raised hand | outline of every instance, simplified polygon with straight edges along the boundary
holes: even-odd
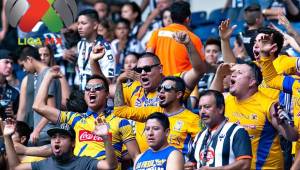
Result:
[[[118,82],[122,83],[128,79],[135,80],[133,81],[138,81],[139,79],[139,74],[136,72],[132,70],[126,70],[121,74],[120,74],[117,80]]]
[[[234,26],[230,27],[230,20],[228,19],[224,20],[226,21],[222,21],[219,27],[219,35],[222,40],[229,40],[229,39],[231,36],[234,30],[237,26],[238,25],[232,25]]]
[[[233,72],[232,67],[235,65],[232,63],[223,63],[219,65],[216,72],[217,74],[222,76],[223,77],[224,77],[231,74]]]
[[[182,44],[186,45],[190,42],[190,38],[188,34],[186,33],[188,32],[182,31],[177,31],[179,32],[175,32],[172,36],[177,42]]]
[[[277,48],[277,44],[272,42],[273,38],[273,35],[263,34],[265,35],[260,36],[258,44],[260,51],[260,55],[265,57],[267,56],[269,56],[272,55],[270,54],[275,52],[275,48]]]
[[[102,138],[103,139],[107,139],[109,135],[109,125],[104,121],[106,120],[104,120],[99,117],[97,117],[97,119],[95,121],[95,125],[96,125],[94,130],[93,133],[93,134],[98,136]]]
[[[61,71],[60,72],[60,68],[57,64],[56,66],[52,66],[49,71],[50,76],[52,76],[54,78],[59,78],[63,77],[63,75]]]
[[[7,118],[5,121],[3,132],[3,135],[6,136],[10,136],[15,132],[16,124],[15,120],[10,118]]]
[[[106,50],[105,52],[105,47],[100,45],[95,45],[97,46],[94,46],[90,55],[90,59],[94,61],[97,61],[104,57]]]

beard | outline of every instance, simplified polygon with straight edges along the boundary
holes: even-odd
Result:
[[[73,152],[71,151],[69,151],[60,155],[54,155],[53,153],[52,157],[53,159],[60,163],[66,163],[70,161],[70,160],[74,158]]]

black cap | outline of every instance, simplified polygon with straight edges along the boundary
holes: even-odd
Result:
[[[55,127],[48,130],[47,133],[50,137],[56,134],[56,133],[65,134],[69,135],[72,139],[75,139],[75,132],[73,128],[69,125],[65,123],[64,123],[60,124],[61,125]]]
[[[255,3],[249,5],[243,10],[246,11],[250,11],[248,12],[253,11],[261,11],[261,6],[259,4]]]
[[[0,59],[11,59],[12,61],[12,57],[11,54],[12,56],[11,52],[5,49],[0,49]]]

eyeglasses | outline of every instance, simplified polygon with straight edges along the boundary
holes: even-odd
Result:
[[[142,73],[143,69],[145,72],[151,72],[151,70],[152,68],[160,65],[161,64],[153,64],[155,65],[151,65],[142,67],[138,67],[134,68],[134,72],[135,71],[138,73]]]
[[[100,91],[106,88],[104,86],[103,84],[87,84],[85,87],[85,91]]]
[[[159,93],[163,88],[164,92],[170,92],[171,90],[175,90],[176,92],[176,87],[174,87],[171,85],[163,85],[159,86],[157,90],[158,90]]]

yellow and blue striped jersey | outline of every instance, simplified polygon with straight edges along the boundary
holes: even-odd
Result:
[[[89,156],[100,160],[105,158],[105,149],[103,141],[102,143],[102,138],[97,136],[92,133],[95,127],[95,120],[98,116],[104,118],[109,125],[109,130],[112,137],[112,144],[116,155],[119,162],[121,160],[122,144],[134,139],[134,136],[132,128],[128,121],[128,120],[117,117],[113,114],[110,114],[106,116],[102,113],[98,113],[90,111],[83,113],[69,112],[61,111],[60,116],[60,120],[59,118],[60,123],[66,123],[72,126],[76,133],[76,139],[75,144],[74,155],[79,156]]]
[[[274,101],[259,91],[247,99],[242,101],[238,101],[234,96],[230,95],[227,96],[225,102],[225,115],[230,122],[236,123],[244,127],[247,131],[251,139],[252,150],[253,158],[251,164],[251,169],[277,169],[275,170],[283,169],[283,157],[279,141],[278,131],[272,126],[271,121],[271,116],[269,110]]]
[[[170,132],[168,138],[168,143],[172,146],[176,147],[179,150],[185,155],[189,153],[191,149],[191,145],[196,134],[201,130],[199,125],[200,121],[200,117],[194,113],[186,109],[182,108],[175,113],[169,114],[165,114],[168,116],[170,123]],[[151,114],[155,112],[164,112],[164,109],[158,106],[139,107],[139,108],[124,106],[114,107],[114,115],[124,118],[133,120],[140,124],[146,124],[140,122],[145,122],[146,118]],[[141,152],[142,152],[148,148],[148,145],[146,141],[146,135],[142,129],[137,129],[137,136],[142,137],[138,141],[144,143],[139,143],[139,145],[142,145]]]

